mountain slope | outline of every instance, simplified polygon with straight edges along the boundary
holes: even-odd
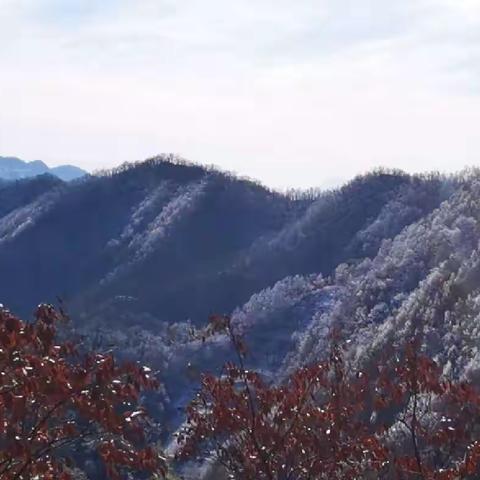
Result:
[[[185,250],[199,249],[198,255],[212,256],[213,246],[198,236],[216,238],[211,233],[226,226],[237,205],[230,200],[221,200],[222,192],[229,191],[227,178],[197,167],[157,162],[93,178],[55,190],[41,206],[33,203],[23,206],[23,212],[29,210],[29,226],[11,241],[4,240],[0,247],[0,266],[5,271],[12,271],[11,281],[2,291],[4,301],[14,308],[35,304],[42,299],[53,301],[58,294],[70,300],[74,294],[82,294],[104,284],[106,289],[118,277],[122,279],[117,294],[130,294],[128,284],[136,286],[138,275],[142,275],[146,283],[161,270],[166,275],[181,267],[186,257],[181,253],[180,238],[174,244],[177,249],[176,260],[172,260],[175,251],[164,253],[162,237],[170,237],[169,228],[182,228],[189,218],[201,223],[196,239],[186,238]],[[270,199],[279,197],[247,182],[239,183],[238,188],[245,191],[244,202],[253,237],[276,221],[270,211],[277,206]],[[236,218],[238,235],[232,234],[228,248],[236,248],[248,239],[240,239],[243,229]],[[224,213],[209,221],[208,203],[212,199]],[[4,231],[5,238],[17,229],[11,218],[22,210],[12,212],[8,223],[11,232]],[[203,205],[205,213],[201,218],[193,215],[194,209]],[[160,252],[154,262],[147,261],[156,250]],[[208,221],[212,230],[207,231]]]
[[[44,194],[60,186],[64,183],[58,178],[48,174],[44,174],[35,177],[14,181],[8,181],[0,182],[0,218],[6,215],[16,209],[27,205],[34,201]]]
[[[411,220],[433,209],[442,199],[441,182],[415,179],[403,174],[382,172],[358,178],[339,191],[311,197],[292,198],[269,191],[259,185],[211,170],[158,158],[145,163],[126,167],[72,184],[56,185],[40,199],[30,199],[0,220],[0,270],[10,272],[10,281],[1,289],[2,301],[21,313],[42,301],[54,301],[60,295],[76,314],[87,313],[89,318],[101,311],[104,323],[131,322],[130,317],[143,313],[153,319],[144,326],[155,331],[155,321],[179,322],[189,319],[201,324],[210,312],[229,312],[249,299],[251,295],[290,275],[317,273],[329,274],[340,262],[375,254],[380,239],[394,234]],[[428,198],[420,207],[394,219],[384,232],[371,226],[392,202],[408,205],[417,202],[412,190]]]
[[[391,344],[400,344],[407,339],[418,335],[422,341],[422,348],[445,368],[445,373],[456,378],[463,376],[478,377],[480,370],[479,336],[480,328],[480,176],[476,173],[452,185],[455,192],[434,211],[407,226],[392,239],[384,240],[376,256],[356,264],[339,266],[328,284],[338,292],[328,311],[319,313],[311,317],[310,325],[298,334],[297,344],[285,361],[285,368],[290,370],[319,358],[324,354],[328,329],[334,325],[341,328],[351,347],[349,351],[353,360],[364,365],[376,358]]]

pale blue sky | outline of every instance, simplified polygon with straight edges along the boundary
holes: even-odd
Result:
[[[437,169],[455,171],[467,165],[480,165],[480,0],[0,0],[0,155],[15,155],[28,159],[40,158],[53,165],[69,161],[89,169],[107,167],[165,152],[175,152],[193,161],[218,165],[278,188],[324,186],[381,164],[413,171]]]

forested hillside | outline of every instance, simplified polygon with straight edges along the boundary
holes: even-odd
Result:
[[[419,350],[440,365],[445,378],[477,381],[480,376],[480,250],[480,174],[475,170],[448,177],[437,174],[413,176],[400,172],[379,170],[357,178],[336,191],[280,194],[248,180],[164,156],[138,164],[125,166],[68,184],[49,176],[0,184],[0,302],[26,316],[37,303],[63,301],[77,331],[85,335],[88,345],[112,347],[120,357],[140,360],[161,371],[165,391],[151,399],[155,415],[164,422],[163,440],[167,442],[183,420],[182,410],[197,389],[200,371],[218,372],[225,360],[233,358],[226,337],[194,339],[190,333],[203,325],[211,313],[230,314],[232,324],[245,338],[249,353],[245,361],[275,383],[305,366],[326,359],[333,329],[340,331],[346,346],[345,355],[350,364],[367,371],[390,348],[412,338],[419,340]]]
[[[315,195],[286,196],[267,190],[260,185],[215,171],[160,158],[133,166],[128,166],[65,186],[48,176],[17,182],[4,189],[0,225],[0,269],[11,272],[10,281],[2,292],[5,303],[24,314],[29,305],[55,300],[59,295],[77,312],[107,307],[117,301],[126,303],[120,308],[149,314],[169,322],[187,320],[200,323],[209,311],[227,312],[247,301],[251,295],[290,275],[314,273],[330,274],[340,262],[353,261],[375,254],[382,238],[394,236],[407,224],[435,208],[447,194],[439,179],[421,180],[398,173],[381,172],[356,179],[338,191]],[[400,209],[400,214],[381,219],[393,208]]]

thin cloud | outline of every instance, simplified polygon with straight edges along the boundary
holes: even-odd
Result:
[[[0,103],[0,152],[59,163],[70,160],[86,168],[104,167],[166,151],[176,152],[196,161],[218,164],[278,187],[313,186],[332,176],[345,178],[381,163],[410,170],[454,169],[480,161],[480,144],[475,126],[480,120],[478,87],[480,75],[480,8],[475,0],[408,0],[401,2],[338,0],[241,0],[233,3],[220,0],[71,1],[49,0],[0,0]]]

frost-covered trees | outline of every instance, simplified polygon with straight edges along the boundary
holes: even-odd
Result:
[[[480,322],[480,274],[479,251],[480,229],[480,181],[475,174],[459,185],[450,198],[430,214],[409,225],[391,239],[383,240],[376,257],[356,263],[340,265],[330,283],[338,288],[335,300],[328,311],[316,316],[300,338],[296,349],[290,356],[293,367],[299,367],[302,361],[310,361],[323,357],[324,325],[341,325],[350,340],[349,353],[361,363],[367,362],[389,342],[421,331],[424,335],[424,351],[436,356],[450,373],[456,377],[466,374],[472,376],[479,367],[476,343]]]

